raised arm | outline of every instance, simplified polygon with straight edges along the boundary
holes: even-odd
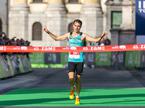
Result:
[[[103,41],[106,37],[105,38],[106,34],[107,33],[102,33],[101,36],[96,37],[92,37],[87,34],[84,33],[84,37],[86,38],[86,41],[92,42],[96,42]]]
[[[63,35],[59,36],[52,33],[46,28],[48,27],[44,27],[44,31],[48,34],[49,34],[50,37],[56,41],[60,41],[65,40],[68,38],[69,34],[70,33],[67,33]]]

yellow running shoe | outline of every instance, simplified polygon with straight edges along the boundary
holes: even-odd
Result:
[[[79,105],[80,104],[80,100],[78,96],[77,98],[76,96],[75,105]]]
[[[69,99],[72,100],[74,99],[74,90],[71,90],[70,93]]]

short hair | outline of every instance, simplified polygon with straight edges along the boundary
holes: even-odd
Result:
[[[80,24],[81,27],[82,25],[82,21],[79,19],[75,19],[73,22],[73,24],[76,22]]]

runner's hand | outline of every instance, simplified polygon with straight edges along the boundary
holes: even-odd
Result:
[[[45,25],[44,30],[46,33],[49,33],[49,31]]]

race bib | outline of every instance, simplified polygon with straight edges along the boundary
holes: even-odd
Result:
[[[69,54],[69,58],[74,59],[79,59],[80,57],[80,52],[70,52]]]

